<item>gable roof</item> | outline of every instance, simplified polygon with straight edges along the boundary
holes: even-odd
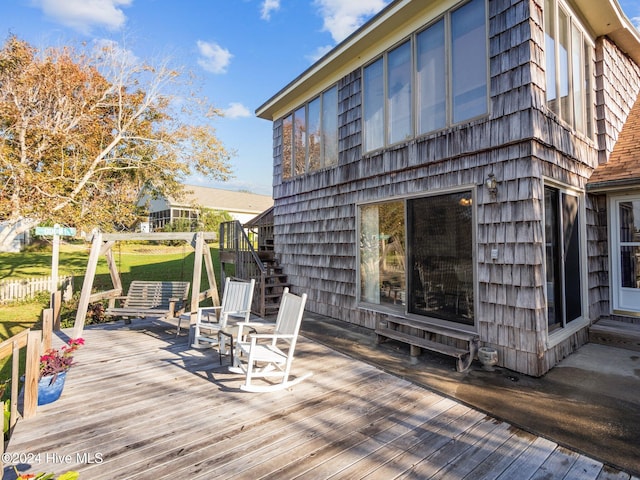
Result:
[[[171,198],[167,201],[173,206],[180,206],[189,207],[196,205],[215,210],[221,210],[242,213],[260,213],[270,208],[273,204],[273,199],[269,196],[250,193],[198,186],[189,185],[185,185],[185,194],[179,201]]]
[[[640,94],[636,100],[619,135],[608,162],[597,167],[589,180],[587,187],[589,191],[607,190],[640,185]]]

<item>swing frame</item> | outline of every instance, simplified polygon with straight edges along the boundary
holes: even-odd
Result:
[[[190,313],[190,323],[195,323],[198,307],[201,301],[211,297],[214,306],[219,306],[220,302],[215,277],[213,263],[210,250],[206,244],[206,240],[215,240],[218,236],[213,232],[168,232],[146,233],[108,233],[96,232],[93,237],[91,250],[88,261],[74,325],[74,338],[81,338],[83,330],[89,303],[109,298],[110,304],[114,303],[116,298],[121,296],[123,291],[122,280],[112,250],[113,246],[120,241],[156,241],[181,240],[190,243],[195,250],[193,276],[191,284]],[[101,255],[105,255],[113,287],[113,289],[100,292],[92,293],[98,261]],[[209,289],[200,292],[203,259],[209,284]]]

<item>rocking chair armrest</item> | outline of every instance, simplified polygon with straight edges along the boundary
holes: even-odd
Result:
[[[261,333],[263,334],[256,333],[252,333],[248,335],[252,340],[255,339],[271,339],[275,338],[282,339],[288,339],[296,337],[294,336],[296,335],[288,334],[281,334]]]

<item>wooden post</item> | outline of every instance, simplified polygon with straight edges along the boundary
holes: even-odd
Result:
[[[60,323],[60,319],[62,299],[62,293],[59,289],[51,295],[50,306],[53,312],[52,316],[53,320],[52,326],[53,330],[59,331],[61,327]]]
[[[220,302],[218,290],[215,275],[211,253],[209,246],[205,242],[204,247],[204,256],[205,266],[209,283],[209,296],[212,298],[213,306],[219,306]]]
[[[54,309],[49,308],[47,309],[43,309],[42,314],[42,324],[43,322],[42,331],[42,351],[46,351],[51,349],[52,341],[53,320],[54,314]]]
[[[202,269],[203,252],[205,244],[202,232],[195,233],[195,248],[194,261],[193,276],[191,286],[191,301],[190,310],[192,314],[197,311],[199,304],[199,297],[201,281]]]
[[[81,338],[87,313],[88,306],[96,270],[102,242],[102,234],[98,231],[94,236],[91,250],[85,275],[74,326],[73,338]]]
[[[59,255],[60,237],[59,233],[60,231],[60,225],[55,223],[54,227],[53,242],[51,270],[51,279],[50,292],[53,294],[57,290],[58,276]]]
[[[10,431],[11,431],[17,422],[18,410],[17,411],[19,390],[18,391],[19,384],[20,360],[19,356],[20,352],[20,346],[19,342],[14,340],[12,347],[12,373],[11,398]]]
[[[24,397],[23,412],[23,418],[26,419],[32,418],[36,414],[38,399],[39,362],[40,359],[41,333],[36,331],[30,331],[28,335],[27,342],[26,367],[25,372]]]

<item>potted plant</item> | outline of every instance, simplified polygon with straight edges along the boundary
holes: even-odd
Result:
[[[38,387],[38,405],[44,405],[52,402],[58,399],[62,392],[67,371],[73,364],[73,354],[85,341],[81,338],[76,339],[70,339],[67,344],[59,349],[51,349],[46,351],[40,358],[40,373]]]

